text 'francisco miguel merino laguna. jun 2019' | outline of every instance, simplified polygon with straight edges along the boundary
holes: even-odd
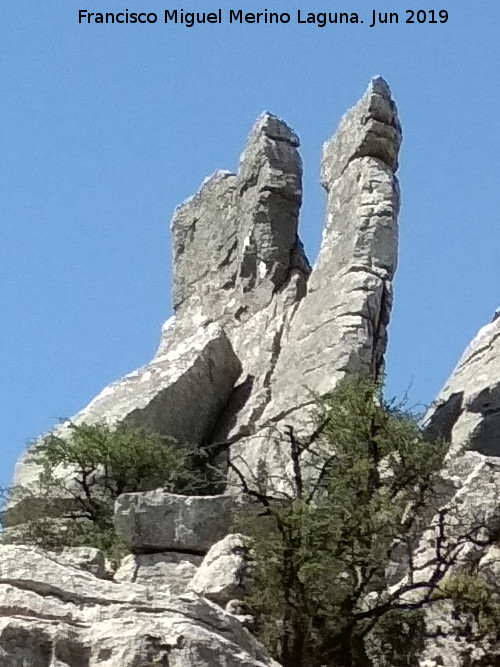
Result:
[[[353,12],[312,12],[300,9],[293,12],[276,12],[266,9],[260,11],[249,12],[242,9],[231,9],[227,10],[217,9],[201,12],[182,9],[166,9],[162,12],[134,11],[127,9],[120,12],[93,12],[83,9],[79,9],[78,20],[79,24],[179,24],[189,28],[205,24],[286,24],[293,23],[319,27],[323,28],[330,25],[364,24],[373,27],[380,24],[398,25],[403,23],[410,24],[442,24],[448,21],[449,15],[447,10],[438,8],[432,9],[421,9],[401,10],[390,12],[373,9],[364,14]]]

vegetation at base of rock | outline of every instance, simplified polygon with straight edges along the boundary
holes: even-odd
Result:
[[[441,582],[435,594],[435,599],[452,602],[453,610],[453,617],[458,631],[465,635],[470,635],[474,639],[481,637],[500,639],[500,596],[497,582],[495,586],[485,578],[473,566],[470,571],[460,571],[452,573],[445,580]]]
[[[247,601],[258,620],[258,636],[285,667],[332,665],[346,667],[364,667],[371,665],[398,667],[411,664],[423,641],[422,609],[436,600],[433,594],[455,561],[457,550],[469,534],[456,539],[456,549],[437,547],[431,570],[420,582],[413,556],[422,510],[431,502],[446,451],[444,443],[425,439],[413,415],[383,399],[380,385],[367,378],[348,378],[331,395],[319,401],[315,416],[316,430],[306,441],[296,437],[292,428],[288,428],[289,457],[286,470],[291,471],[274,490],[263,491],[259,484],[247,479],[235,462],[230,464],[247,492],[257,502],[242,518],[242,530],[252,537],[256,562],[256,583]],[[388,588],[385,573],[391,562],[401,563],[408,574],[395,586]]]
[[[171,439],[150,432],[146,429],[126,422],[113,426],[101,422],[96,424],[68,423],[60,431],[54,431],[34,446],[29,456],[41,469],[36,485],[28,491],[23,488],[13,488],[9,495],[16,500],[16,526],[7,536],[6,540],[24,544],[29,543],[52,549],[68,546],[88,545],[98,547],[117,557],[123,554],[124,548],[117,539],[113,525],[114,502],[120,494],[162,487],[171,492],[194,494],[206,492],[211,486],[206,454],[198,448],[180,445]]]

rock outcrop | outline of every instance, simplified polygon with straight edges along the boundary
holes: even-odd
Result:
[[[345,115],[334,138],[323,147],[322,182],[327,194],[327,219],[320,254],[312,270],[298,235],[302,170],[298,137],[283,121],[266,112],[255,122],[236,173],[217,172],[203,183],[198,193],[176,209],[172,221],[174,315],[164,325],[158,352],[150,364],[109,386],[71,421],[78,423],[106,420],[113,424],[129,420],[192,445],[211,446],[256,478],[266,474],[265,484],[284,472],[283,455],[288,445],[284,433],[289,424],[303,432],[310,428],[312,395],[329,393],[345,374],[382,371],[392,299],[391,283],[396,265],[399,191],[396,173],[401,134],[396,108],[386,82],[375,78],[359,103]],[[111,576],[89,553],[50,555],[27,547],[0,547],[0,663],[8,667],[135,667],[144,665],[254,667],[275,665],[243,626],[253,622],[238,601],[251,581],[251,558],[244,537],[232,534],[232,517],[242,504],[239,479],[229,476],[226,495],[187,498],[158,490],[122,495],[116,503],[115,522],[117,533],[133,553],[122,562],[112,582],[92,575]],[[40,470],[26,456],[18,463],[15,484],[33,489]],[[13,531],[19,521],[13,504],[6,517]]]
[[[72,421],[94,421],[104,418],[116,423],[131,418],[162,434],[195,444],[231,443],[233,460],[242,460],[253,475],[264,466],[278,474],[284,426],[288,423],[307,424],[312,395],[330,392],[343,374],[382,369],[392,297],[391,282],[396,264],[399,191],[395,175],[401,132],[394,102],[385,81],[374,78],[362,99],[342,120],[337,133],[323,149],[322,180],[328,197],[326,226],[320,253],[312,273],[298,235],[302,169],[298,137],[283,121],[266,112],[253,127],[236,174],[218,172],[204,182],[197,194],[177,209],[172,220],[174,285],[173,290],[174,315],[164,326],[158,353],[150,364],[106,389]],[[40,472],[24,458],[17,467],[15,483],[27,487]]]
[[[315,402],[314,396],[329,393],[346,373],[381,372],[387,339],[386,333],[392,301],[391,281],[396,267],[398,230],[399,188],[395,173],[401,133],[395,106],[386,83],[380,79],[374,79],[362,100],[342,120],[336,135],[323,148],[322,181],[328,196],[326,226],[319,255],[308,282],[307,295],[298,305],[280,343],[278,359],[270,381],[269,400],[261,417],[255,424],[247,424],[249,436],[232,445],[232,457],[248,476],[264,468],[269,476],[283,470],[281,459],[285,426],[290,424],[303,430],[311,429],[308,406]]]
[[[175,597],[158,588],[153,595],[149,589],[134,583],[120,584],[99,579],[90,573],[60,563],[37,549],[19,546],[0,546],[0,664],[4,667],[131,667],[151,665],[167,665],[171,667],[213,667],[220,664],[229,667],[279,667],[234,616],[194,594]]]
[[[453,373],[426,416],[425,422],[428,432],[446,439],[450,444],[450,454],[455,454],[464,449],[471,449],[487,455],[500,456],[500,320],[496,316],[491,323],[483,327],[466,349]]]
[[[444,495],[441,507],[445,512],[445,522],[448,544],[453,546],[459,537],[473,531],[475,540],[464,540],[455,555],[455,561],[447,576],[453,576],[465,566],[469,569],[473,563],[477,571],[496,587],[498,580],[500,521],[500,320],[495,316],[492,322],[482,328],[466,349],[447,383],[425,416],[424,425],[428,435],[445,440],[449,446],[448,454],[442,474]],[[426,641],[420,663],[423,667],[481,665],[496,665],[500,659],[500,646],[486,637],[479,641],[470,641],[450,603],[439,603],[426,612],[426,628],[432,638]],[[420,567],[419,576],[423,581],[435,564],[436,538],[439,514],[424,533],[414,555],[416,567]]]
[[[146,427],[153,432],[171,436],[181,442],[198,444],[211,433],[219,414],[229,399],[234,385],[241,372],[241,366],[224,331],[214,323],[194,330],[185,340],[177,340],[175,345],[157,357],[149,364],[104,389],[92,402],[71,420],[74,424],[95,423],[105,420],[110,424],[131,421]],[[32,491],[40,473],[40,467],[29,459],[29,451],[21,459],[16,469],[14,484]],[[9,509],[3,518],[6,526],[16,522],[15,513]],[[56,430],[63,438],[68,429],[64,423]],[[196,413],[196,419],[191,418]]]

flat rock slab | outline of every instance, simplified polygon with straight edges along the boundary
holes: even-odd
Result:
[[[181,442],[198,444],[210,431],[224,406],[241,371],[241,366],[223,330],[217,325],[209,324],[182,341],[176,341],[164,355],[155,358],[153,362],[104,389],[73,421],[78,422],[94,422],[104,419],[112,423],[130,420],[148,428],[153,432],[170,436]]]
[[[161,489],[146,492],[123,494],[116,500],[114,521],[117,533],[129,548],[136,553],[159,552],[171,550],[203,554],[207,552],[213,544],[231,532],[235,513],[241,506],[241,501],[229,495],[201,496],[186,496],[167,492]]]

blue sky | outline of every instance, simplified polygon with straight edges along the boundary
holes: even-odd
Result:
[[[252,122],[265,109],[282,116],[300,134],[305,171],[301,233],[311,260],[316,257],[323,225],[324,196],[318,183],[321,144],[332,135],[343,112],[358,100],[373,75],[382,74],[391,85],[405,130],[399,175],[403,194],[400,255],[388,356],[388,393],[400,395],[411,382],[411,403],[430,403],[446,379],[466,344],[500,304],[499,163],[500,50],[498,0],[413,1],[313,0],[307,4],[281,0],[176,4],[147,0],[138,5],[110,1],[85,5],[70,0],[18,1],[3,5],[0,15],[1,126],[0,233],[1,252],[0,412],[0,485],[9,484],[14,463],[28,440],[80,409],[108,383],[148,361],[155,352],[162,322],[171,314],[169,220],[175,206],[196,191],[203,178],[218,168],[234,170]],[[237,8],[247,11],[358,11],[365,24],[319,28],[311,25],[246,25],[174,26],[78,25],[78,8],[93,11],[147,10],[159,12],[181,6],[198,11]],[[367,26],[372,11],[399,11],[403,21],[406,9],[448,9],[449,22],[436,25]]]

